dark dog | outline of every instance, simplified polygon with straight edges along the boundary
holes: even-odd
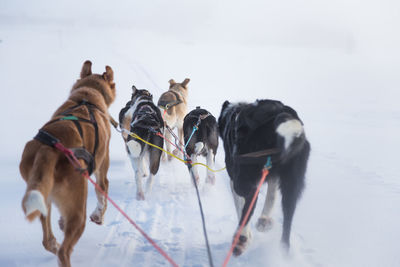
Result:
[[[147,191],[150,192],[153,182],[153,177],[158,171],[160,163],[161,150],[150,146],[132,137],[129,133],[135,134],[147,141],[162,148],[163,146],[163,139],[155,134],[157,131],[163,133],[164,125],[160,111],[153,102],[153,96],[146,90],[138,90],[134,85],[133,87],[132,98],[120,112],[119,115],[119,121],[121,129],[123,130],[122,135],[125,142],[128,154],[135,172],[135,176],[137,187],[137,200],[144,200],[144,193],[142,187],[142,178],[148,175],[146,163],[149,163],[150,174],[147,183]]]
[[[207,110],[198,107],[185,116],[183,126],[185,144],[187,144],[186,149],[186,153],[190,156],[193,163],[197,163],[197,156],[201,155],[206,157],[206,161],[208,166],[213,169],[218,146],[218,126],[215,117],[210,114]],[[211,171],[207,169],[207,182],[213,184],[215,183],[215,174]],[[198,183],[199,177],[196,164],[191,169],[191,171]],[[197,130],[193,133],[196,126]],[[190,137],[191,137],[189,143],[187,143]]]
[[[222,110],[218,121],[220,135],[224,143],[226,167],[231,180],[231,186],[240,226],[244,218],[261,177],[263,168],[267,161],[267,156],[250,159],[240,155],[263,150],[272,149],[279,151],[272,156],[272,166],[267,177],[268,188],[267,195],[263,210],[256,226],[259,231],[269,230],[272,226],[271,211],[274,203],[276,190],[279,186],[282,196],[282,206],[284,219],[283,224],[282,242],[289,250],[291,225],[296,205],[304,186],[305,175],[310,149],[310,145],[305,136],[303,124],[294,110],[278,101],[268,100],[260,100],[250,104],[244,103],[232,104],[227,101],[223,104]],[[240,255],[248,245],[251,235],[248,223],[254,210],[254,207],[234,251],[234,255]]]

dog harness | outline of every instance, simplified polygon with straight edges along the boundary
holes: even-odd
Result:
[[[131,129],[135,127],[146,129],[152,132],[160,132],[163,127],[163,123],[160,120],[156,111],[157,108],[150,99],[146,102],[140,104],[134,112],[132,116]]]
[[[195,132],[199,129],[199,125],[201,124],[201,121],[205,119],[211,115],[208,111],[206,114],[195,115],[191,114],[187,116],[190,117],[198,118],[196,124],[194,124],[192,132],[188,139],[184,147],[185,151],[187,147]],[[196,109],[200,109],[199,105]]]
[[[83,100],[76,105],[57,115],[62,117],[52,120],[45,124],[45,126],[56,122],[61,121],[69,120],[73,122],[77,129],[83,141],[84,139],[83,132],[81,127],[80,122],[92,124],[94,128],[95,132],[95,143],[93,153],[91,153],[84,147],[71,149],[74,153],[77,158],[82,159],[86,162],[89,175],[92,173],[95,168],[95,157],[99,142],[98,126],[94,116],[93,109],[101,110],[95,105],[91,103],[90,104],[87,100]],[[60,142],[58,139],[42,129],[40,129],[38,134],[33,138],[45,144],[54,147],[56,143]],[[89,114],[90,120],[73,115],[71,111],[81,106],[86,106],[88,110]]]
[[[168,92],[173,93],[177,99],[178,100],[165,104],[167,105],[163,106],[159,104],[157,105],[160,107],[166,110],[167,110],[173,107],[174,106],[178,105],[184,102],[181,99],[181,97],[184,97],[179,92],[172,90],[170,90],[166,92]]]

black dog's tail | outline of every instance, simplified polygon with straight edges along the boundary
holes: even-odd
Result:
[[[303,124],[299,119],[290,114],[285,112],[278,115],[275,120],[275,124],[278,142],[278,145],[281,151],[281,160],[285,161],[291,158],[295,155],[299,153],[304,147],[307,141],[305,135]]]
[[[215,154],[218,147],[218,140],[219,136],[218,125],[216,119],[211,115],[206,118],[205,118],[203,123],[205,127],[201,127],[203,132],[202,131],[203,140],[206,140],[207,146],[212,149]]]

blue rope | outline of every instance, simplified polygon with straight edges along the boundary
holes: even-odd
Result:
[[[264,167],[267,169],[271,169],[272,167],[271,156],[268,156],[267,161],[267,162]]]
[[[195,127],[194,125],[193,130],[189,138],[184,147],[184,150],[186,150],[186,148],[194,134],[197,129],[198,131],[198,127],[196,125]]]

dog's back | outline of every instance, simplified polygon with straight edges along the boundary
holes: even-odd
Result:
[[[272,158],[272,164],[267,181],[278,181],[282,195],[282,205],[284,216],[284,227],[282,241],[289,247],[290,229],[293,213],[304,186],[305,173],[310,150],[310,145],[306,138],[302,122],[294,110],[278,101],[268,100],[260,100],[250,104],[244,103],[232,104],[227,101],[224,103],[218,123],[221,136],[223,140],[226,155],[225,159],[228,172],[231,178],[234,192],[239,196],[244,198],[247,207],[261,176],[261,172],[267,161],[268,156]],[[249,157],[245,155],[256,152],[261,154],[256,157]],[[272,155],[264,156],[263,151],[273,151]],[[243,215],[239,221],[243,221]]]
[[[20,171],[23,178],[27,183],[27,189],[22,201],[22,208],[28,220],[32,220],[39,216],[43,230],[43,246],[51,252],[58,255],[60,266],[70,266],[70,255],[74,246],[80,237],[85,226],[87,193],[87,181],[74,168],[63,154],[41,138],[45,135],[55,137],[67,148],[85,150],[92,156],[97,182],[104,192],[108,193],[108,181],[106,177],[109,165],[109,159],[108,148],[110,136],[110,130],[108,108],[115,98],[115,86],[112,69],[108,66],[102,75],[91,73],[91,61],[86,61],[82,67],[80,79],[74,84],[69,98],[54,114],[51,121],[45,124],[34,140],[28,142],[25,147],[20,164]],[[56,203],[61,215],[60,226],[65,234],[64,240],[61,246],[57,243],[51,229],[51,221],[50,211],[52,202]],[[91,216],[91,220],[101,225],[106,207],[106,199],[96,190],[98,201],[97,207]]]
[[[237,149],[236,154],[241,154],[268,149],[277,149],[281,152],[274,157],[275,161],[282,163],[298,153],[304,148],[306,140],[302,122],[294,110],[278,101],[268,100],[260,100],[253,104],[238,106],[239,112],[234,123],[236,136],[234,141],[237,145]]]
[[[160,163],[161,150],[155,147],[149,146],[146,142],[162,148],[163,146],[163,139],[157,134],[164,133],[164,123],[160,111],[153,102],[153,97],[150,92],[144,89],[137,89],[134,85],[131,90],[133,90],[131,100],[127,103],[125,107],[121,109],[119,116],[120,125],[123,130],[122,135],[125,142],[127,151],[135,173],[135,177],[137,185],[137,193],[136,195],[138,200],[144,200],[145,198],[144,192],[142,186],[142,177],[147,175],[147,167],[145,163],[148,157],[150,174],[148,180],[148,186],[147,190],[150,191],[153,181],[153,177],[158,171]],[[138,140],[135,136],[136,135],[143,139],[145,142]]]
[[[187,114],[184,119],[183,129],[184,131],[184,139],[186,146],[186,151],[188,155],[195,154],[205,154],[205,147],[212,149],[215,155],[217,153],[218,143],[218,126],[215,117],[210,114],[206,109],[196,108]],[[194,127],[198,127],[198,129],[192,134]],[[191,137],[190,142],[188,139]]]
[[[119,121],[120,125],[123,130],[122,135],[128,146],[127,152],[130,154],[135,154],[137,157],[141,152],[146,144],[138,141],[131,135],[136,134],[142,138],[151,142],[154,142],[154,131],[163,131],[163,120],[159,109],[154,105],[152,95],[145,89],[141,90],[133,86],[132,98],[127,103],[124,108],[122,108],[119,114]],[[129,143],[132,142],[137,143],[136,147],[141,149],[135,151],[129,148]]]
[[[164,119],[168,126],[172,128],[176,127],[181,128],[183,123],[183,120],[187,112],[187,103],[188,89],[187,85],[191,79],[186,78],[182,83],[177,83],[172,79],[169,81],[170,87],[168,91],[163,93],[160,97],[157,104],[158,106],[166,111],[164,115]]]
[[[207,168],[207,182],[213,184],[215,183],[215,174],[209,169],[213,169],[215,161],[215,157],[218,147],[218,128],[216,120],[207,110],[198,107],[185,116],[184,121],[183,128],[186,153],[190,156],[193,163],[197,162],[197,156],[201,155],[206,157],[207,164],[209,168]],[[191,171],[197,183],[199,180],[199,176],[197,168],[194,164]]]
[[[169,90],[161,95],[158,101],[158,107],[162,110],[163,114],[163,119],[166,125],[169,129],[165,132],[165,139],[172,140],[172,133],[169,131],[176,128],[178,133],[178,140],[175,140],[179,143],[183,143],[183,122],[184,118],[187,113],[188,84],[190,79],[186,78],[182,83],[177,83],[172,79],[168,82],[170,83]],[[166,144],[166,150],[169,154],[171,152],[177,156],[180,154],[180,150],[175,148],[172,152],[172,148],[171,145],[168,141]],[[168,154],[168,160],[172,160],[172,156]],[[163,157],[167,156],[164,152]]]

